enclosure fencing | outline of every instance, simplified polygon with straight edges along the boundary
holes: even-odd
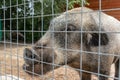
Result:
[[[107,25],[108,31],[103,30],[103,27],[107,27],[103,25],[112,24],[116,24],[119,22],[113,23],[109,23],[109,20],[105,17],[104,19],[108,20],[108,23],[104,24],[103,19],[103,13],[111,12],[112,11],[117,13],[117,11],[120,11],[120,7],[116,8],[112,8],[104,9],[102,7],[102,0],[98,0],[98,6],[97,10],[85,10],[85,6],[91,5],[90,1],[82,0],[2,0],[0,3],[0,76],[0,80],[53,80],[58,80],[56,77],[57,74],[54,71],[60,67],[64,68],[60,71],[58,69],[58,73],[64,75],[61,80],[68,80],[70,72],[69,69],[73,69],[78,72],[79,78],[78,80],[94,80],[94,78],[101,80],[107,80],[108,77],[111,80],[120,80],[120,71],[118,67],[115,69],[115,65],[119,65],[117,61],[119,62],[119,48],[115,49],[113,44],[113,51],[107,51],[112,44],[117,43],[117,39],[115,42],[114,36],[118,35],[118,46],[119,44],[119,39],[120,35],[119,31],[113,29],[113,32]],[[100,26],[98,26],[98,30],[95,28],[91,28],[95,25],[91,24],[90,28],[94,30],[89,30],[88,26],[85,31],[84,25],[89,25],[89,15],[97,12],[98,14],[98,23],[95,23]],[[98,40],[93,40],[88,47],[87,43],[91,41],[92,35],[84,35],[89,33],[90,34],[95,34],[94,38]],[[108,66],[110,65],[108,61],[113,61],[118,64],[113,64],[112,68]],[[70,11],[71,9],[75,9],[76,5],[81,6],[81,9]],[[46,78],[46,73],[51,71],[51,76]],[[116,71],[114,70],[118,70],[118,77],[114,77]],[[113,42],[108,38],[113,37]],[[97,22],[97,21],[92,20],[92,18],[90,22]],[[108,34],[108,37],[104,39],[103,35],[106,37]],[[88,37],[91,39],[87,41]],[[86,23],[88,19],[88,24]],[[107,65],[100,66],[104,64]],[[109,68],[110,69],[106,69],[106,67]],[[76,77],[75,75],[71,77]],[[103,41],[107,40],[108,42]],[[60,72],[64,72],[64,74],[62,73]],[[76,78],[73,79],[76,80]],[[115,27],[117,26],[112,26]],[[4,75],[4,79],[3,78]]]

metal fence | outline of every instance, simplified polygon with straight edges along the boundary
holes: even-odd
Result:
[[[104,13],[111,11],[115,12],[120,10],[119,8],[102,9],[102,0],[99,0],[98,10],[94,10],[83,7],[88,3],[84,0],[78,0],[78,3],[73,3],[76,1],[70,2],[73,0],[64,0],[60,1],[56,0],[2,0],[0,3],[0,42],[0,80],[57,80],[92,80],[96,79],[103,80],[108,80],[108,78],[111,80],[120,80],[119,76],[119,43],[119,39],[120,35],[119,32],[120,22],[116,19]],[[82,7],[80,8],[74,8],[71,10],[68,9],[75,7],[76,4]],[[70,74],[73,75],[74,76],[70,76]],[[73,72],[70,71],[73,70]]]

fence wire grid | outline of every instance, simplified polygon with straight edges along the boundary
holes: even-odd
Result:
[[[86,6],[91,6],[92,0],[91,2],[84,0],[60,0],[62,1],[54,0],[2,0],[0,3],[0,80],[120,80],[119,59],[119,41],[120,33],[119,28],[120,22],[116,19],[109,17],[106,14],[110,12],[116,12],[118,15],[117,11],[120,11],[120,7],[116,8],[112,8],[102,9],[102,0],[98,0],[97,10],[89,9],[84,7]],[[95,15],[94,14],[92,19],[90,18],[93,16],[88,16],[96,13],[98,14],[97,19],[93,20]],[[70,11],[71,7],[82,6],[80,7],[74,8]],[[74,1],[78,1],[78,3],[73,3]],[[109,23],[112,27],[107,26]],[[83,28],[86,24],[87,28]],[[99,25],[97,27],[93,25]],[[90,24],[90,28],[88,25]],[[90,43],[88,42],[93,41]],[[113,47],[110,46],[113,45]],[[98,24],[97,22],[98,19]],[[90,19],[90,23],[89,22]]]

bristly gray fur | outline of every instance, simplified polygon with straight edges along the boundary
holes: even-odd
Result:
[[[54,61],[54,64],[60,65],[64,65],[67,57],[67,63],[72,67],[80,69],[80,65],[82,65],[82,69],[88,71],[98,73],[98,69],[100,67],[99,71],[100,73],[101,74],[109,76],[111,64],[115,63],[114,61],[117,60],[116,62],[116,64],[118,60],[117,58],[119,57],[115,57],[112,55],[119,55],[120,53],[120,34],[118,33],[111,33],[114,32],[120,32],[120,23],[117,19],[102,12],[96,11],[93,10],[85,7],[82,8],[84,9],[78,8],[76,8],[68,11],[53,19],[52,20],[50,24],[49,29],[43,37],[36,43],[32,49],[34,49],[35,53],[41,57],[42,54],[43,56],[43,61],[47,62],[52,64]],[[90,80],[91,78],[91,74],[89,73],[83,72],[82,75],[82,80]],[[40,69],[41,62],[38,62],[38,64],[35,64],[35,71],[36,73],[40,73],[41,71],[41,67]],[[43,65],[45,65],[43,69],[44,73],[52,69],[51,64],[50,66],[45,64]],[[100,75],[99,80],[107,80],[109,79],[105,77]],[[116,75],[114,76],[118,77],[118,68],[116,65]],[[29,68],[27,67],[29,71],[32,71],[32,66],[29,66]],[[39,48],[36,48],[36,47],[39,46],[44,46]],[[82,53],[81,51],[82,49]],[[81,58],[82,56],[82,60]],[[98,66],[99,63],[99,67]]]

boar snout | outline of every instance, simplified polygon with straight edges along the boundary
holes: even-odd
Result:
[[[41,58],[36,54],[37,53],[33,50],[31,50],[27,48],[25,48],[24,51],[23,56],[26,63],[27,64],[32,65],[33,64],[37,64],[39,59]]]

